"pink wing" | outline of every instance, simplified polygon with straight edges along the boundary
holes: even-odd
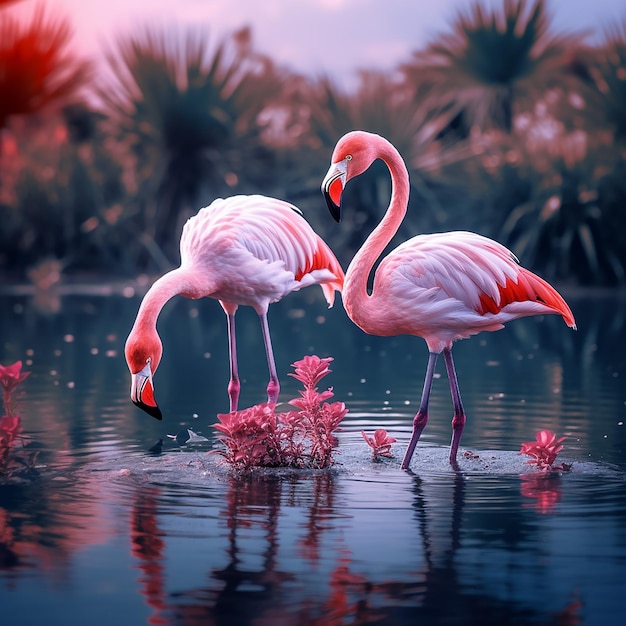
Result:
[[[327,302],[332,305],[335,291],[343,288],[344,273],[335,256],[327,245],[313,230],[296,207],[284,201],[259,195],[242,195],[216,200],[208,207],[202,210],[185,225],[181,239],[181,259],[193,259],[193,263],[215,264],[215,259],[222,254],[230,254],[229,258],[247,265],[253,273],[261,275],[267,271],[267,280],[284,283],[285,292],[312,284],[321,284]]]
[[[519,265],[514,255],[505,247],[492,240],[470,232],[459,231],[437,234],[417,236],[402,244],[382,262],[377,273],[381,278],[396,284],[396,292],[400,282],[405,282],[404,289],[408,290],[407,297],[427,292],[432,303],[439,303],[443,313],[445,301],[456,302],[456,315],[467,314],[469,319],[481,316],[490,321],[507,321],[514,318],[543,312],[561,314],[568,326],[575,326],[572,312],[559,293],[545,281]]]

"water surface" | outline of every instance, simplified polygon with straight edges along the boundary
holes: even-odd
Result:
[[[281,402],[296,396],[299,383],[288,375],[291,363],[308,353],[334,357],[331,374],[323,380],[348,407],[335,467],[327,471],[261,471],[242,476],[231,473],[210,450],[216,446],[211,425],[228,408],[225,318],[217,302],[178,299],[169,303],[158,322],[165,352],[154,382],[164,422],[154,420],[131,405],[123,345],[141,300],[130,291],[44,298],[26,294],[0,296],[0,363],[22,360],[32,375],[20,386],[19,411],[28,438],[19,453],[34,467],[0,484],[0,623],[4,624],[169,624],[615,624],[626,610],[626,507],[624,418],[626,414],[624,300],[618,296],[589,294],[567,296],[580,330],[571,332],[558,317],[519,319],[504,330],[457,343],[454,353],[468,419],[457,472],[447,462],[452,407],[443,362],[438,364],[429,420],[408,473],[398,469],[420,396],[428,353],[423,341],[412,337],[382,338],[366,336],[348,321],[340,304],[328,311],[318,290],[308,289],[272,306],[270,317],[282,387]],[[268,373],[256,314],[241,309],[238,326],[243,407],[263,401]],[[561,457],[573,466],[571,472],[538,476],[517,451],[543,427],[567,437]],[[375,463],[359,432],[383,427],[397,439],[391,459]],[[189,428],[208,440],[182,446],[167,436]],[[164,439],[162,455],[147,453],[157,439]]]

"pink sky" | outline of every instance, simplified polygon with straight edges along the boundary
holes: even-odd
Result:
[[[312,75],[324,72],[341,81],[352,82],[359,68],[388,69],[409,58],[411,51],[421,48],[432,38],[446,29],[457,12],[470,4],[470,0],[24,0],[9,11],[30,15],[37,5],[44,4],[50,12],[68,17],[74,26],[76,44],[83,51],[97,58],[101,55],[105,43],[113,41],[116,34],[128,33],[145,24],[165,25],[170,24],[206,26],[212,41],[245,25],[251,25],[256,49],[269,55],[272,59],[297,71]],[[597,39],[612,23],[626,21],[626,4],[621,0],[552,0],[548,5],[556,29],[566,31],[589,30]],[[503,0],[482,0],[485,6],[501,5]]]

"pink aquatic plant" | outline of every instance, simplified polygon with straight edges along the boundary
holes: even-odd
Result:
[[[552,466],[556,459],[557,455],[563,448],[562,442],[567,438],[563,437],[557,439],[555,434],[548,430],[541,430],[536,433],[536,440],[522,443],[520,453],[532,457],[527,463],[532,465],[536,465],[538,469],[547,472],[554,470],[560,470],[565,471],[569,470],[570,466],[564,463],[558,466]]]
[[[377,429],[373,434],[373,436],[370,436],[361,430],[361,434],[366,443],[372,448],[372,456],[373,460],[377,460],[378,457],[392,457],[391,449],[391,445],[396,442],[395,438],[389,436],[385,429]]]
[[[22,432],[21,418],[17,413],[17,409],[13,394],[17,387],[29,376],[30,372],[21,372],[22,362],[18,361],[8,366],[0,365],[0,381],[5,413],[0,419],[0,476],[10,474],[10,467],[22,462],[12,456],[11,451],[19,440]]]
[[[30,374],[30,372],[21,372],[22,364],[21,360],[16,362],[7,366],[0,365],[0,386],[2,386],[4,407],[7,413],[11,413],[15,408],[12,396],[14,391]]]
[[[298,409],[279,413],[275,412],[275,406],[268,403],[259,404],[244,410],[218,415],[219,422],[213,425],[221,434],[219,438],[225,449],[217,450],[234,468],[245,469],[256,467],[279,467],[326,468],[333,464],[333,454],[338,442],[334,434],[348,411],[343,402],[326,402],[334,395],[331,388],[319,393],[317,385],[331,371],[328,366],[333,357],[321,358],[312,354],[292,364],[296,372],[289,374],[303,383],[304,389],[299,391],[300,397],[293,399],[288,403]]]

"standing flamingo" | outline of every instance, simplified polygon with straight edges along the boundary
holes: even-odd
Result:
[[[231,412],[237,410],[240,390],[236,349],[235,316],[239,304],[253,307],[260,318],[270,376],[267,388],[268,402],[276,404],[280,389],[270,337],[267,315],[269,305],[292,291],[314,284],[319,284],[329,305],[333,305],[335,292],[342,289],[344,275],[339,263],[328,246],[313,230],[296,207],[280,200],[259,195],[240,196],[216,200],[186,222],[180,239],[181,265],[159,278],[145,295],[125,346],[125,355],[131,374],[131,401],[158,420],[163,418],[154,396],[153,377],[162,356],[162,344],[156,328],[157,318],[165,303],[178,294],[194,299],[208,297],[218,299],[227,316],[229,341],[230,377],[228,388]]]
[[[453,431],[449,459],[454,466],[466,418],[461,399],[451,350],[454,341],[485,331],[495,331],[502,328],[504,323],[521,317],[542,314],[560,314],[570,328],[576,328],[572,312],[561,296],[546,282],[521,266],[510,251],[495,241],[471,232],[451,232],[416,236],[400,245],[381,261],[374,275],[371,293],[367,290],[368,278],[375,263],[398,229],[406,213],[409,195],[409,176],[402,158],[394,146],[381,136],[355,130],[341,138],[334,149],[329,170],[321,185],[332,215],[338,222],[341,217],[341,196],[347,182],[367,170],[376,159],[381,159],[389,169],[392,181],[391,201],[385,215],[352,260],[346,273],[342,298],[349,318],[366,333],[383,336],[407,334],[424,338],[430,352],[421,401],[413,422],[413,432],[401,465],[402,469],[408,469],[416,445],[428,419],[428,403],[437,357],[443,351],[454,406]]]

